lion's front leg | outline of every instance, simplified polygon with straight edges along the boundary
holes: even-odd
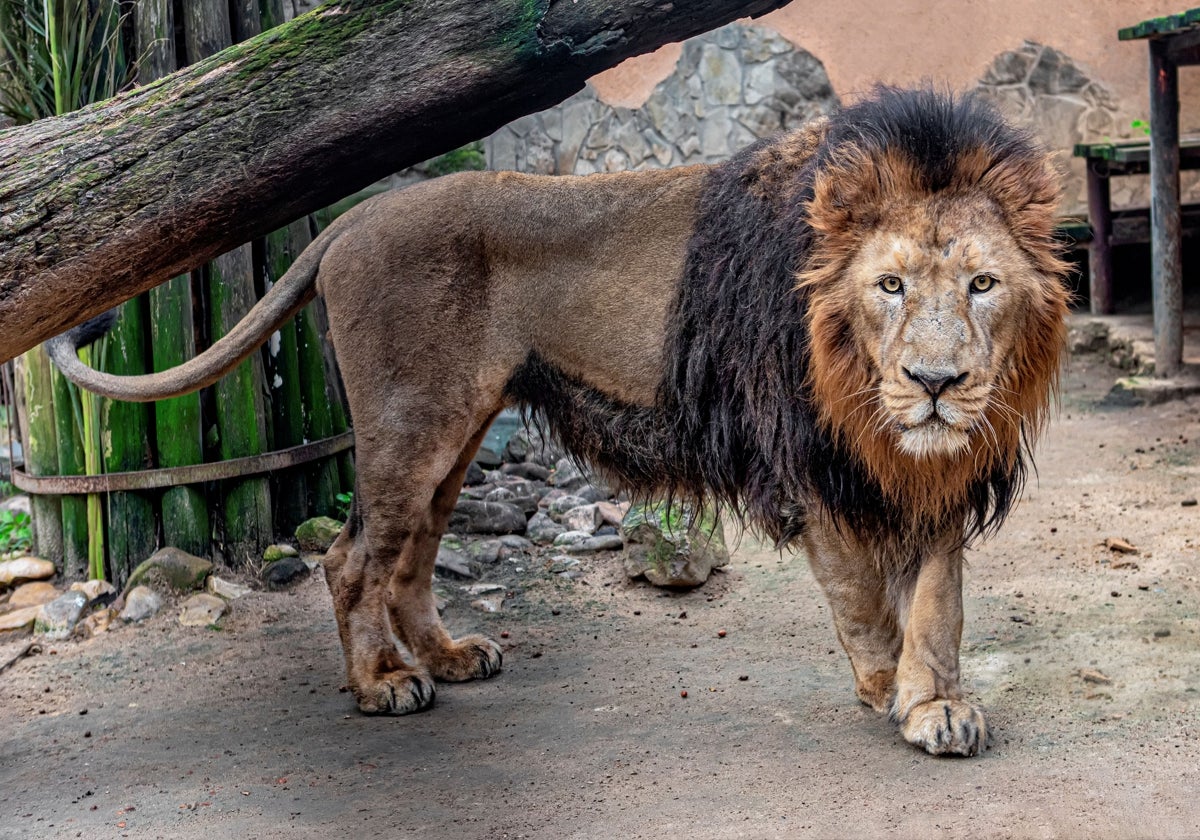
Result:
[[[903,643],[896,674],[896,692],[891,712],[905,740],[933,754],[977,755],[989,746],[990,734],[982,709],[963,699],[959,683],[959,652],[962,628],[962,549],[955,541],[934,549],[925,557],[901,605]]]
[[[832,610],[837,635],[850,660],[855,679],[856,693],[863,703],[880,712],[888,712],[892,703],[895,677],[901,646],[901,633],[896,612],[890,600],[887,582],[870,550],[846,533],[839,532],[828,523],[813,521],[805,531],[804,543],[813,573],[826,595]]]

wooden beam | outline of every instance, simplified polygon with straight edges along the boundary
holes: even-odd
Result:
[[[1155,39],[1149,42],[1150,62],[1152,283],[1155,350],[1155,371],[1158,376],[1170,377],[1182,368],[1182,279],[1181,264],[1178,99],[1178,69],[1169,56],[1166,42]]]

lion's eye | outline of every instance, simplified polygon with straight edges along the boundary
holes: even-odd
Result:
[[[879,279],[878,284],[882,290],[890,294],[900,294],[903,290],[903,283],[901,279],[894,275],[885,275]]]
[[[993,276],[985,274],[975,275],[971,282],[970,289],[972,293],[983,293],[988,291],[993,288],[997,281]]]

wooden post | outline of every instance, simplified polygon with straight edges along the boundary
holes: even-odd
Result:
[[[181,364],[195,355],[195,344],[192,277],[184,273],[149,291],[149,303],[153,370],[162,371]],[[164,468],[203,463],[203,454],[200,394],[194,393],[154,404],[154,415],[158,464]],[[138,0],[135,9],[135,21],[139,82],[144,85],[175,71],[177,64],[174,34],[173,3],[169,0]],[[208,556],[211,550],[208,506],[201,488],[193,486],[167,488],[160,499],[164,543],[199,556]]]
[[[84,475],[85,457],[80,434],[82,418],[75,387],[56,370],[52,370],[51,376],[58,459],[58,475]],[[68,579],[86,579],[88,571],[88,529],[86,496],[66,495],[61,497],[63,536],[63,572]]]
[[[323,351],[315,313],[311,305],[296,316],[301,377],[301,391],[305,412],[305,433],[309,440],[323,439],[334,434],[330,395],[328,391],[324,370]],[[337,461],[332,457],[314,463],[309,469],[309,489],[314,511],[317,515],[336,516],[338,508],[336,497],[341,488]]]
[[[1098,160],[1087,162],[1087,186],[1088,210],[1093,236],[1089,251],[1089,287],[1090,311],[1094,314],[1112,314],[1114,310],[1112,295],[1111,236],[1112,220],[1111,211],[1110,180],[1106,173],[1099,170],[1107,164]]]
[[[31,475],[58,475],[57,431],[54,425],[52,367],[44,348],[40,346],[17,358],[15,369],[16,389],[22,398],[18,419],[26,466]],[[32,494],[31,505],[35,553],[58,564],[64,556],[61,499],[56,496]]]
[[[130,572],[156,549],[157,534],[154,502],[150,494],[135,492],[113,492],[108,494],[108,551],[110,579],[117,587],[123,586]],[[100,412],[102,448],[104,472],[132,471],[154,466],[149,437],[149,412],[147,404],[119,402],[101,398]],[[104,342],[104,356],[100,366],[111,373],[125,375],[146,373],[147,342],[145,332],[146,297],[142,296],[130,301],[121,308],[117,323]]]
[[[227,459],[258,454],[264,451],[266,438],[264,394],[265,384],[261,356],[255,353],[214,386],[220,458]],[[268,480],[260,476],[226,481],[222,487],[226,543],[231,563],[252,564],[260,562],[263,550],[272,542],[273,533],[271,503]],[[216,259],[208,266],[206,286],[211,306],[211,336],[215,342],[244,317],[255,302],[251,246],[243,246]]]
[[[1152,279],[1156,376],[1169,377],[1179,372],[1182,366],[1183,333],[1182,328],[1182,293],[1180,199],[1178,128],[1178,68],[1168,54],[1166,41],[1152,38],[1149,43],[1150,59],[1151,193]]]
[[[279,329],[278,340],[272,339],[263,347],[271,393],[274,437],[273,447],[278,449],[302,444],[305,438],[296,324],[294,320]],[[274,476],[275,521],[280,532],[290,534],[307,516],[308,508],[305,469],[291,469]],[[311,239],[306,218],[266,237],[264,260],[267,278],[272,282],[278,280]]]

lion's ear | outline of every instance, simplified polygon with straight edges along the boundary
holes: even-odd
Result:
[[[1041,152],[1028,155],[1011,155],[994,162],[979,179],[978,186],[995,200],[1019,244],[1034,257],[1039,269],[1048,274],[1061,275],[1064,269],[1055,242],[1056,213],[1062,194],[1062,179],[1054,164],[1052,155]]]
[[[857,240],[863,231],[877,225],[887,208],[893,201],[911,196],[918,182],[911,163],[898,153],[886,151],[881,154],[874,154],[858,145],[848,144],[833,151],[815,173],[812,198],[807,208],[810,225],[832,246],[838,246],[843,239],[847,248]]]

